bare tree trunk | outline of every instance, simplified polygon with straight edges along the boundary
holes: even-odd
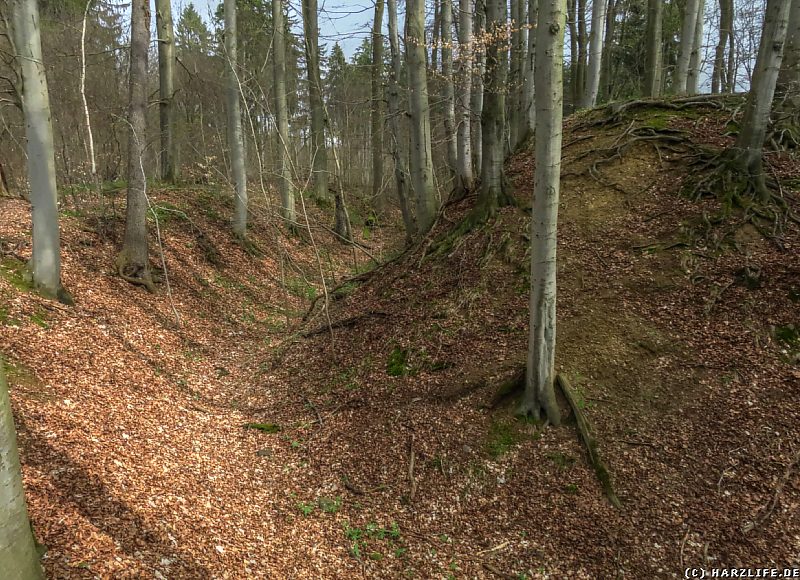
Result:
[[[376,0],[372,34],[371,106],[371,136],[372,158],[372,185],[373,209],[377,215],[382,215],[385,210],[386,197],[383,191],[383,118],[382,112],[383,96],[382,76],[383,66],[383,38],[382,33],[384,5],[384,0]]]
[[[537,122],[535,155],[536,161],[531,230],[531,275],[530,324],[525,393],[523,397],[521,412],[539,418],[542,409],[552,425],[560,424],[560,413],[554,394],[556,330],[556,271],[557,227],[561,162],[563,84],[563,39],[565,23],[564,0],[541,0],[540,5],[540,25],[537,30],[536,91]]]
[[[161,140],[161,150],[160,154],[161,168],[161,176],[163,180],[172,183],[177,181],[178,173],[177,142],[175,135],[174,75],[175,55],[174,30],[170,0],[156,0],[156,28],[158,36],[159,92],[159,105]]]
[[[11,405],[2,361],[0,361],[0,569],[5,580],[35,580],[43,577],[25,501],[22,477]],[[14,0],[19,4],[35,4],[34,0]]]
[[[783,56],[782,64],[777,83],[782,93],[791,93],[796,100],[800,95],[800,0],[791,0],[786,41]]]
[[[273,30],[274,74],[275,107],[277,120],[277,142],[279,161],[278,174],[279,186],[283,215],[291,223],[295,222],[294,194],[292,184],[290,153],[288,109],[286,90],[286,32],[284,12],[284,0],[272,0]]]
[[[578,83],[576,89],[576,104],[580,103],[586,89],[586,80],[588,49],[588,37],[586,24],[587,0],[577,0],[577,27],[578,35],[577,39],[578,45],[578,60],[577,79]]]
[[[726,49],[733,31],[733,0],[719,0],[720,13],[719,24],[719,40],[715,50],[715,56],[711,87],[711,93],[720,93],[727,85],[727,76]]]
[[[663,62],[662,55],[662,38],[663,4],[662,0],[648,0],[648,10],[646,39],[647,45],[644,95],[650,97],[658,97],[661,93],[662,67]]]
[[[468,191],[472,189],[473,183],[470,111],[472,84],[473,43],[472,33],[473,21],[471,0],[459,0],[459,27],[458,34],[459,48],[458,71],[458,96],[457,155],[455,193],[457,197],[461,197]]]
[[[148,0],[132,0],[131,9],[131,30],[129,84],[129,105],[128,122],[129,126],[127,175],[128,179],[125,234],[122,249],[117,259],[117,267],[119,275],[129,282],[145,286],[152,293],[155,289],[149,268],[148,245],[146,217],[148,209],[148,201],[146,195],[146,176],[144,170],[144,153],[146,145],[146,115],[148,95],[147,81],[150,11]]]
[[[476,47],[474,53],[476,61],[472,91],[471,108],[471,116],[472,134],[471,139],[473,146],[473,167],[475,172],[480,173],[483,153],[482,148],[482,125],[481,121],[483,106],[483,96],[484,92],[483,81],[483,76],[485,69],[486,36],[485,31],[485,0],[475,0],[475,12],[473,20],[473,28]]]
[[[507,16],[506,0],[487,0],[486,5],[487,31],[492,39],[487,48],[485,77],[484,82],[484,105],[482,113],[483,161],[481,169],[481,188],[475,213],[477,220],[484,220],[493,215],[498,208],[510,204],[512,200],[507,193],[504,170],[505,153],[504,140],[505,118],[505,99],[507,80],[507,52],[502,45],[506,44],[505,31]]]
[[[695,31],[695,36],[690,57],[690,64],[687,79],[687,92],[690,94],[698,94],[699,78],[701,63],[701,54],[703,39],[704,16],[705,10],[705,0],[700,0],[698,10]]]
[[[228,141],[230,150],[232,174],[235,186],[235,214],[233,222],[233,228],[234,234],[242,238],[246,237],[248,196],[247,191],[247,183],[240,105],[240,85],[238,75],[237,9],[235,0],[224,0],[225,29],[225,48],[227,60],[226,94],[227,106]]]
[[[685,94],[687,90],[688,75],[690,66],[691,56],[695,44],[697,20],[700,6],[700,0],[687,0],[683,20],[678,59],[677,66],[674,76],[672,86],[672,92],[678,94]]]
[[[410,164],[412,184],[416,198],[417,216],[417,232],[421,235],[427,234],[433,224],[438,207],[438,203],[434,186],[431,141],[430,112],[427,82],[425,36],[425,19],[424,0],[407,0],[405,44],[409,92],[409,108],[411,128],[411,141]]]
[[[525,0],[510,0],[511,16],[511,50],[510,69],[508,88],[508,111],[509,147],[511,152],[515,152],[525,135],[525,128],[522,114],[523,106],[523,99],[525,50],[526,38],[524,25],[525,9]]]
[[[400,127],[401,112],[400,105],[399,82],[401,74],[401,59],[399,43],[397,8],[397,0],[388,0],[388,24],[391,59],[391,67],[389,75],[388,103],[389,126],[391,138],[391,152],[394,163],[394,169],[398,199],[406,231],[406,245],[410,244],[416,234],[415,229],[415,224],[408,195],[408,190],[406,166],[401,152],[400,143],[401,132]]]
[[[570,46],[570,99],[573,110],[577,108],[580,99],[579,84],[580,86],[579,76],[581,67],[579,61],[577,17],[577,5],[576,0],[567,0],[567,7],[568,15],[567,24],[569,28]]]
[[[453,0],[441,0],[441,17],[442,21],[441,42],[442,72],[444,83],[444,92],[443,96],[445,112],[444,119],[446,149],[447,153],[447,162],[452,175],[454,175],[457,167],[457,151],[455,117],[455,96],[453,72],[452,31],[453,27],[452,6]]]
[[[307,74],[309,86],[309,101],[311,120],[311,148],[313,175],[313,183],[316,195],[320,199],[328,198],[328,185],[329,181],[327,149],[325,139],[325,131],[327,123],[323,97],[319,63],[319,44],[318,5],[317,0],[303,0],[303,19],[305,31],[305,47]]]
[[[431,59],[430,67],[432,72],[436,72],[439,65],[438,60],[440,42],[441,22],[441,0],[433,0],[433,6],[434,10],[432,26]],[[426,59],[427,57],[427,47],[426,49]]]
[[[616,11],[618,3],[616,0],[607,0],[604,39],[605,37],[601,63],[601,74],[599,96],[597,97],[607,100],[613,100],[613,88],[614,84],[611,72],[616,26]]]
[[[589,44],[589,55],[586,86],[583,97],[582,108],[591,108],[595,106],[597,99],[599,89],[603,47],[603,36],[605,23],[606,7],[606,0],[594,0],[592,10],[591,30]]]
[[[535,127],[535,69],[536,30],[538,14],[538,0],[528,0],[528,7],[527,22],[528,26],[526,59],[524,75],[524,107],[525,133],[523,137],[523,141],[527,140],[534,135]]]
[[[791,0],[768,0],[764,20],[758,54],[740,132],[734,150],[734,161],[740,169],[750,176],[763,202],[768,202],[771,195],[766,185],[763,167],[763,147],[768,127],[771,109],[786,40]]]
[[[60,244],[54,150],[48,87],[42,55],[38,6],[36,0],[14,0],[14,28],[22,81],[22,103],[25,120],[27,144],[27,167],[29,180],[33,231],[32,257],[29,264],[34,286],[43,295],[69,304],[72,300],[61,285]]]

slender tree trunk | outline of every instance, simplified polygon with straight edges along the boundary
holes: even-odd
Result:
[[[235,0],[224,0],[225,29],[225,48],[227,60],[226,92],[227,108],[227,122],[228,140],[230,151],[232,173],[235,186],[235,213],[233,223],[234,234],[242,238],[246,237],[248,196],[245,163],[244,141],[241,122],[240,99],[240,91],[238,71],[237,9]]]
[[[581,68],[579,58],[579,45],[577,21],[577,0],[567,0],[568,17],[567,22],[569,28],[570,46],[570,99],[573,110],[577,108],[579,103],[580,95],[579,89],[580,85],[579,77]]]
[[[33,235],[32,257],[29,265],[34,285],[43,296],[71,303],[71,299],[61,285],[60,245],[54,151],[48,88],[42,56],[39,14],[37,0],[14,0],[13,9],[14,28],[22,81],[22,103],[25,120],[27,144],[27,167],[31,196]]]
[[[586,80],[588,53],[588,36],[586,22],[586,14],[587,0],[577,0],[578,50],[578,76],[577,74],[578,84],[576,94],[576,103],[580,103],[586,89]]]
[[[132,0],[131,9],[131,30],[129,84],[129,104],[128,123],[129,127],[127,172],[128,178],[126,220],[124,240],[122,249],[117,259],[118,273],[129,282],[145,286],[152,293],[155,289],[149,268],[148,245],[146,217],[148,209],[148,201],[146,195],[146,176],[144,170],[144,155],[146,143],[146,115],[148,95],[147,81],[150,11],[148,0]]]
[[[473,25],[475,44],[474,54],[476,61],[473,79],[471,115],[472,133],[471,139],[473,146],[473,168],[476,173],[480,173],[482,165],[483,150],[482,127],[481,119],[482,115],[484,90],[483,83],[483,77],[485,70],[486,40],[485,35],[485,0],[475,0],[475,12],[473,20]]]
[[[505,154],[504,139],[505,117],[505,99],[507,80],[507,52],[502,45],[506,44],[505,31],[507,12],[505,0],[487,0],[486,6],[487,29],[492,39],[487,48],[485,77],[484,82],[484,105],[482,113],[483,161],[481,169],[481,185],[476,212],[477,219],[482,220],[492,216],[498,208],[513,202],[506,191],[504,168]]]
[[[307,74],[309,86],[309,101],[311,120],[311,130],[310,135],[314,191],[319,199],[324,199],[328,197],[328,186],[329,182],[328,161],[325,133],[327,122],[323,98],[319,61],[319,44],[318,5],[317,0],[303,0],[303,17],[305,37],[305,47]]]
[[[781,69],[777,81],[780,92],[785,94],[791,93],[795,103],[800,95],[800,0],[791,0],[791,5],[789,16],[787,33]]]
[[[432,26],[431,59],[430,67],[432,72],[436,72],[438,68],[441,25],[441,4],[442,0],[433,0],[433,6],[434,10]],[[427,54],[427,46],[426,48],[426,56]]]
[[[391,152],[394,163],[394,169],[398,199],[406,231],[406,245],[410,244],[416,234],[414,219],[408,193],[407,175],[406,166],[400,147],[401,133],[400,121],[401,117],[399,83],[401,76],[401,58],[399,42],[397,10],[397,0],[388,0],[388,23],[391,60],[391,67],[389,75],[388,100],[388,106]]]
[[[697,20],[700,6],[700,0],[687,0],[683,17],[683,21],[677,65],[672,84],[672,92],[679,94],[685,94],[687,91],[687,84],[692,52],[695,44]]]
[[[789,18],[790,0],[768,0],[757,58],[740,132],[734,150],[734,159],[739,168],[750,176],[763,202],[768,202],[771,195],[766,185],[763,167],[763,147],[767,132],[772,104],[781,65]]]
[[[523,137],[523,142],[529,139],[534,135],[535,127],[535,69],[536,30],[538,14],[538,0],[529,0],[527,19],[528,26],[526,59],[524,75],[524,107],[525,133]]]
[[[410,157],[411,179],[416,198],[418,234],[423,235],[427,233],[433,224],[438,207],[438,203],[434,186],[431,140],[430,114],[425,57],[425,13],[424,0],[407,0],[405,44],[409,92],[409,108],[411,128],[411,150]]]
[[[11,405],[2,361],[0,359],[0,568],[3,572],[3,580],[35,580],[43,577],[25,501],[22,477]],[[14,0],[20,4],[35,4],[34,0]],[[28,15],[32,7],[27,7]]]
[[[711,87],[711,93],[720,93],[727,85],[726,78],[727,74],[726,51],[732,31],[733,23],[733,0],[719,0],[720,15],[719,22],[719,40],[715,50],[715,56]]]
[[[290,151],[288,109],[286,90],[286,31],[284,11],[284,0],[273,0],[272,4],[273,26],[273,47],[275,107],[277,122],[277,142],[279,163],[278,170],[279,187],[283,214],[286,219],[291,223],[295,222],[295,210],[290,161]]]
[[[595,106],[597,99],[599,89],[603,47],[603,38],[606,9],[606,0],[594,0],[592,10],[591,29],[589,43],[589,55],[586,86],[583,97],[582,108],[591,108]]]
[[[373,208],[376,214],[381,215],[385,212],[386,197],[383,191],[383,118],[382,104],[384,99],[382,78],[383,68],[383,37],[382,33],[384,5],[384,0],[376,0],[372,34],[372,60],[371,83],[371,136],[372,158],[372,186]]]
[[[601,63],[601,74],[599,98],[606,100],[613,100],[613,88],[614,84],[611,72],[612,61],[615,43],[616,23],[616,10],[618,4],[616,0],[607,0],[606,17],[605,21],[604,44]]]
[[[648,0],[648,10],[646,39],[647,45],[644,95],[650,97],[658,97],[661,93],[662,67],[663,62],[662,53],[662,38],[663,4],[662,0]]]
[[[441,43],[442,72],[444,87],[443,91],[445,140],[447,156],[447,162],[451,175],[455,175],[457,164],[457,150],[455,116],[455,93],[453,73],[452,31],[453,27],[452,4],[453,0],[441,0],[441,18],[442,22]]]
[[[459,25],[458,34],[459,48],[458,71],[458,95],[457,156],[455,192],[457,197],[461,197],[472,188],[473,184],[470,112],[472,81],[473,48],[472,37],[472,0],[459,0]]]
[[[159,106],[161,138],[161,150],[160,154],[161,168],[161,176],[164,181],[175,183],[178,176],[177,141],[175,137],[174,66],[176,61],[175,54],[174,31],[171,7],[171,2],[167,0],[156,0],[156,27],[158,38],[159,85],[160,97]]]
[[[536,90],[537,122],[535,156],[536,160],[531,229],[531,280],[529,340],[525,391],[521,411],[538,418],[542,409],[552,425],[560,424],[560,412],[554,395],[556,328],[556,316],[557,228],[561,163],[563,83],[563,38],[565,22],[564,0],[541,0],[540,5],[540,25],[537,32]]]
[[[697,94],[699,86],[699,79],[701,63],[701,55],[703,40],[703,32],[704,22],[705,4],[704,0],[700,0],[698,10],[695,31],[695,36],[692,51],[690,57],[690,64],[687,79],[687,92],[690,94]]]
[[[510,152],[515,152],[525,135],[525,128],[522,113],[523,106],[524,68],[525,56],[524,52],[526,43],[524,26],[525,0],[510,0],[511,24],[510,65],[508,88],[508,114],[509,146]]]

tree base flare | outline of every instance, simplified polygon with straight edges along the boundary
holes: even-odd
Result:
[[[124,250],[119,255],[116,260],[117,274],[124,280],[134,285],[143,286],[151,293],[156,293],[156,288],[149,270],[146,264],[139,264],[132,261]]]

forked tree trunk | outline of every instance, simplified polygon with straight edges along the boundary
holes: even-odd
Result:
[[[694,94],[698,93],[701,62],[701,56],[703,37],[705,2],[704,0],[700,0],[699,4],[695,29],[695,37],[690,58],[690,64],[687,79],[687,93]]]
[[[393,160],[398,199],[406,233],[406,245],[410,244],[416,235],[414,218],[409,197],[406,164],[400,147],[401,131],[400,121],[401,117],[399,86],[401,74],[401,59],[398,28],[397,5],[397,0],[388,0],[388,26],[391,60],[391,66],[389,75],[388,102],[389,125],[391,144],[390,148]]]
[[[224,0],[225,29],[224,34],[227,65],[226,87],[228,138],[231,160],[231,165],[235,189],[233,230],[236,235],[242,238],[246,237],[247,219],[247,207],[248,203],[244,143],[241,120],[239,77],[238,79],[237,9],[235,0]]]
[[[383,69],[383,38],[382,33],[384,4],[384,0],[376,0],[372,34],[371,104],[371,136],[372,158],[372,188],[373,208],[376,214],[380,215],[384,214],[386,197],[383,192],[383,113],[382,109],[383,99],[382,73]]]
[[[328,186],[329,182],[327,149],[325,139],[325,132],[327,123],[323,98],[319,61],[319,44],[318,5],[317,0],[303,0],[303,18],[305,37],[305,48],[311,122],[311,132],[310,136],[313,179],[313,185],[316,195],[320,200],[328,197]]]
[[[434,186],[431,141],[430,112],[427,81],[425,35],[425,0],[407,0],[406,27],[405,39],[409,94],[409,109],[411,128],[411,145],[410,160],[411,180],[416,200],[417,233],[423,235],[427,233],[433,224],[438,207],[438,203]]]
[[[178,166],[177,143],[175,135],[175,126],[176,120],[174,98],[174,68],[176,60],[175,54],[174,31],[171,7],[171,2],[167,0],[156,0],[156,27],[158,38],[159,88],[159,113],[161,137],[161,149],[160,156],[162,180],[172,183],[176,183],[178,176]]]
[[[146,219],[148,208],[146,193],[146,176],[144,170],[144,154],[146,143],[146,115],[148,95],[147,81],[150,11],[148,0],[132,0],[131,9],[131,30],[129,84],[129,103],[128,124],[129,128],[127,173],[128,179],[126,221],[123,247],[117,259],[118,274],[131,283],[143,285],[151,292],[155,290],[149,267],[147,227]]]
[[[286,44],[285,33],[284,0],[272,0],[273,32],[274,74],[275,109],[277,119],[278,177],[283,217],[291,224],[295,222],[295,210],[290,161],[289,125],[288,118],[288,108],[286,90]]]
[[[484,220],[494,214],[498,208],[510,204],[512,200],[506,191],[504,168],[505,153],[504,140],[505,118],[505,101],[507,73],[507,51],[503,48],[507,41],[505,31],[507,12],[505,0],[486,0],[486,26],[492,40],[487,47],[486,58],[486,69],[484,81],[484,102],[482,117],[483,160],[481,170],[481,187],[474,216],[479,220]]]
[[[453,0],[441,0],[441,18],[442,22],[441,41],[442,74],[445,88],[443,92],[445,140],[448,166],[453,176],[457,166],[457,152],[455,118],[455,96],[453,72],[452,31],[453,27],[452,6]]]
[[[683,17],[683,21],[680,42],[678,60],[672,84],[672,92],[676,94],[685,94],[687,90],[688,75],[690,66],[691,56],[695,44],[697,20],[700,4],[700,0],[687,0]]]
[[[36,0],[14,0],[14,28],[22,78],[22,101],[26,127],[27,149],[27,167],[29,180],[33,230],[32,258],[29,264],[34,286],[42,295],[71,304],[71,299],[62,286],[60,276],[60,243],[54,151],[48,90],[44,64],[42,58],[39,12]]]
[[[654,98],[660,96],[661,92],[662,68],[662,38],[663,4],[662,0],[648,0],[648,11],[646,37],[647,48],[646,57],[645,83],[644,92],[645,96]]]
[[[12,410],[2,361],[0,361],[0,568],[4,580],[35,580],[43,577],[38,555],[26,506]],[[15,0],[16,2],[34,4],[34,0]]]
[[[473,24],[471,0],[459,0],[459,27],[458,34],[459,48],[458,71],[458,106],[456,183],[455,188],[456,196],[460,197],[472,188],[473,184],[470,111],[472,84],[473,42],[472,30]]]
[[[586,85],[583,97],[582,108],[591,108],[595,106],[597,99],[599,89],[603,47],[603,36],[605,23],[606,7],[606,0],[594,0],[592,10],[591,29],[589,43],[589,54]]]
[[[769,123],[770,114],[778,76],[781,67],[784,45],[786,40],[790,5],[790,0],[768,0],[766,10],[758,53],[740,132],[734,149],[733,158],[738,168],[750,176],[763,202],[769,202],[770,193],[766,186],[763,165],[763,147]]]
[[[476,63],[474,70],[472,93],[471,119],[472,131],[471,139],[473,147],[473,166],[474,172],[479,174],[481,170],[483,153],[482,144],[482,124],[481,120],[483,107],[483,96],[484,92],[483,81],[483,76],[485,69],[486,42],[485,35],[485,0],[475,0],[475,11],[473,19],[473,26],[475,45],[474,55]]]
[[[537,30],[536,93],[537,121],[535,155],[536,160],[531,229],[531,275],[530,324],[525,391],[520,412],[539,418],[542,410],[552,425],[560,424],[560,414],[554,391],[555,372],[554,363],[556,340],[556,240],[560,181],[562,130],[563,77],[563,41],[565,22],[564,0],[541,0],[539,14],[540,25]]]

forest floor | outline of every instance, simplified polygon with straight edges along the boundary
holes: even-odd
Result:
[[[515,418],[513,403],[492,404],[499,386],[522,367],[527,343],[530,214],[523,205],[532,188],[532,156],[524,152],[507,166],[522,207],[502,209],[495,221],[462,237],[446,254],[424,256],[425,244],[339,289],[326,316],[319,301],[306,322],[302,318],[319,289],[320,270],[332,284],[367,267],[364,253],[335,243],[323,230],[313,230],[318,254],[303,229],[295,238],[278,234],[265,213],[254,219],[253,239],[261,253],[247,253],[227,234],[227,206],[213,188],[155,189],[170,287],[153,296],[114,277],[112,265],[122,219],[107,219],[104,234],[78,211],[63,212],[64,282],[77,301],[73,309],[51,303],[27,291],[18,269],[30,252],[29,206],[22,200],[0,199],[0,350],[7,357],[30,513],[38,539],[48,547],[43,562],[51,578],[415,577],[420,578],[682,578],[684,567],[800,567],[800,230],[791,221],[771,240],[735,212],[719,225],[711,225],[720,204],[678,195],[690,169],[681,146],[640,139],[608,163],[594,164],[643,127],[680,136],[692,144],[725,145],[731,111],[633,108],[609,123],[596,122],[605,112],[592,112],[567,122],[559,231],[558,370],[572,379],[623,507],[616,509],[606,499],[571,424],[555,429]],[[800,171],[797,155],[767,155],[796,211]],[[382,261],[400,231],[358,226],[361,241]],[[475,198],[444,208],[433,235],[449,231],[468,211]],[[162,265],[154,238],[153,267]]]

